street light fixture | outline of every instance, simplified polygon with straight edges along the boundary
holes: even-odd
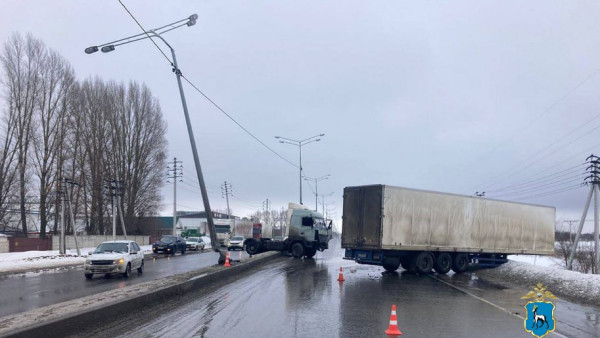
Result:
[[[332,175],[328,174],[318,178],[314,178],[304,177],[305,180],[314,182],[315,184],[315,211],[318,212],[318,182],[329,178]]]
[[[160,35],[183,26],[193,26],[198,18],[198,14],[194,14],[186,18],[164,26],[125,38],[102,44],[86,48],[84,53],[91,54],[97,52],[99,48],[104,53],[114,51],[116,46],[122,45],[153,37],[159,38],[170,50],[173,59],[171,64],[177,80],[189,137],[192,149],[197,174],[207,218],[207,222],[210,229],[210,235],[212,243],[218,243],[215,230],[212,212],[210,206],[196,146],[196,144],[192,129],[186,102],[181,81],[181,72],[178,67],[175,52],[171,45]],[[225,261],[225,253],[220,250],[217,244],[212,246],[215,251],[220,253],[220,261]]]
[[[302,204],[302,169],[303,171],[302,164],[302,146],[313,142],[317,142],[321,140],[321,139],[317,137],[321,137],[325,135],[324,133],[317,135],[301,140],[296,140],[283,137],[279,136],[275,136],[276,139],[279,139],[279,142],[299,146],[299,171],[300,201],[301,206]]]

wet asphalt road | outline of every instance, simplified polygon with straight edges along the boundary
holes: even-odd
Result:
[[[124,278],[120,276],[113,276],[106,278],[102,275],[94,275],[93,280],[85,280],[83,266],[59,269],[40,272],[0,276],[0,316],[14,314],[40,307],[88,296],[93,294],[125,287],[126,286],[144,282],[217,264],[218,254],[207,249],[203,252],[196,253],[188,250],[185,255],[165,256],[167,255],[146,256],[144,273],[139,275],[136,270],[132,271],[130,278]],[[231,252],[232,258],[237,258],[239,254],[247,255],[244,251]]]
[[[524,301],[519,298],[529,290],[503,286],[478,279],[476,273],[442,277],[420,276],[404,273],[383,273],[380,267],[359,265],[341,259],[342,253],[338,243],[333,243],[334,248],[307,260],[282,257],[255,273],[242,276],[229,283],[209,287],[153,309],[146,309],[121,321],[82,332],[80,336],[97,337],[292,337],[384,337],[389,324],[391,305],[397,305],[399,327],[406,337],[534,337],[523,330],[523,320],[509,313],[523,313]],[[568,337],[600,337],[599,308],[582,306],[559,300],[555,317],[558,321],[557,332]],[[344,267],[345,283],[336,282],[340,266]],[[470,294],[457,290],[440,280],[465,290]],[[549,337],[562,335],[553,333]],[[486,300],[500,307],[490,305]]]

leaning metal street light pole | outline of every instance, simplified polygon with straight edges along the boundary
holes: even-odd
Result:
[[[299,148],[299,179],[300,203],[302,206],[302,169],[303,171],[302,164],[302,146],[310,143],[320,141],[320,137],[324,136],[326,134],[322,134],[316,135],[303,140],[296,140],[283,137],[279,136],[275,136],[276,140],[278,138],[280,143],[285,143],[298,146]]]
[[[86,48],[85,52],[89,54],[97,52],[100,47],[103,53],[109,52],[115,50],[115,47],[121,45],[153,37],[157,37],[167,45],[171,52],[173,59],[172,66],[177,80],[189,137],[191,145],[198,179],[200,187],[208,225],[210,230],[211,243],[215,251],[220,253],[219,261],[224,261],[224,257],[225,253],[220,251],[214,225],[213,217],[209,202],[206,188],[197,151],[196,144],[190,120],[187,106],[181,80],[182,73],[178,67],[174,50],[161,35],[169,31],[186,25],[191,26],[195,24],[198,17],[196,13],[189,17],[161,27],[156,29],[150,30],[136,35],[99,45]]]

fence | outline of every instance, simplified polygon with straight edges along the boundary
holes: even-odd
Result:
[[[8,237],[3,235],[0,235],[0,253],[5,253],[9,252],[9,244]]]
[[[49,238],[44,239],[38,238],[14,237],[9,237],[8,240],[9,244],[9,248],[8,252],[13,252],[36,251],[41,251],[52,250],[53,239]]]
[[[105,241],[112,241],[113,238],[112,235],[93,235],[89,236],[77,236],[77,241],[79,248],[89,248],[98,246],[101,243]],[[136,242],[141,246],[150,244],[150,236],[127,236],[127,240],[132,240]],[[66,245],[67,249],[76,249],[75,242],[73,236],[66,236]],[[60,236],[53,236],[52,241],[52,250],[59,250],[59,246]],[[116,240],[125,240],[125,236],[116,236]]]

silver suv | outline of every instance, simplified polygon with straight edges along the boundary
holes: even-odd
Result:
[[[120,274],[127,279],[130,276],[132,269],[137,269],[139,275],[143,273],[144,265],[144,253],[135,241],[123,240],[117,241],[107,241],[100,244],[95,250],[86,260],[84,265],[86,278],[91,279],[94,274],[103,274],[107,276],[114,274]]]

